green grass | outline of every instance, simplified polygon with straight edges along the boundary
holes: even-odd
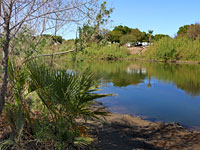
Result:
[[[114,60],[128,58],[130,56],[129,51],[126,47],[119,47],[119,45],[117,44],[113,44],[104,46],[100,46],[94,43],[87,48],[81,52],[78,52],[77,54],[77,58],[86,59],[88,58],[93,59],[111,60]]]
[[[157,42],[153,43],[155,44],[149,48],[144,54],[144,58],[154,60],[168,61],[169,60],[184,60],[189,61],[187,60],[195,61],[199,61],[200,59],[200,38],[195,39],[197,40],[193,40],[186,38],[174,38],[176,39],[168,38],[163,38]]]

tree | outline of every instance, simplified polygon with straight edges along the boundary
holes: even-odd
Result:
[[[84,24],[83,27],[79,27],[79,39],[81,39],[84,43],[88,44],[87,43],[95,42],[99,43],[101,40],[105,39],[105,38],[108,33],[106,29],[104,29],[105,25],[109,22],[110,14],[111,14],[113,10],[112,8],[108,9],[107,10],[106,3],[105,1],[103,4],[102,3],[99,11],[98,11],[96,16],[93,22],[91,23]]]
[[[95,28],[98,35],[104,27],[109,21],[110,16],[113,11],[113,8],[107,9],[106,5],[107,3],[105,2],[102,4],[101,5],[99,12],[97,12],[96,19],[94,21],[94,25],[93,25]]]
[[[109,35],[109,40],[112,42],[118,42],[119,44],[120,40],[120,39],[123,35],[124,34],[120,31],[116,31],[116,29],[114,32],[114,30],[110,32]]]
[[[49,22],[55,21],[59,21],[62,27],[67,23],[79,23],[84,21],[88,17],[92,19],[92,15],[97,11],[95,10],[98,6],[98,0],[75,0],[77,1],[71,0],[67,1],[61,0],[25,0],[27,1],[21,0],[1,0],[0,7],[0,30],[1,34],[0,35],[2,40],[1,43],[3,51],[2,52],[2,82],[0,94],[0,115],[4,107],[8,81],[8,63],[11,44],[11,41],[26,23],[30,28],[34,28],[37,33],[42,33],[45,31],[51,31],[56,25]],[[58,27],[55,31],[57,32]]]
[[[149,40],[150,46],[152,42],[152,38],[153,30],[148,30],[149,36]]]
[[[126,34],[128,35],[123,35],[120,39],[120,44],[122,44],[122,45],[128,42],[132,42],[133,43],[137,42],[137,40],[136,36],[135,36],[132,34]]]
[[[161,34],[157,34],[153,36],[153,40],[156,41],[158,41],[163,38],[166,37],[170,38],[170,36],[169,35]]]
[[[185,36],[190,25],[185,25],[181,27],[180,27],[177,33],[178,38],[179,37],[181,37]]]
[[[199,36],[200,32],[200,24],[198,23],[194,23],[196,24],[187,25],[183,25],[185,26],[180,27],[177,33],[177,37],[186,37],[191,39],[194,40]]]
[[[186,36],[191,39],[194,40],[200,35],[200,24],[198,23],[195,24],[190,26],[189,26],[186,33]]]
[[[142,42],[144,40],[145,36],[145,34],[138,29],[137,28],[135,29],[131,29],[131,32],[125,35],[123,35],[120,39],[120,43],[123,44],[128,43],[126,42],[131,42],[135,43],[138,42]]]
[[[145,34],[146,36],[145,32],[142,32],[138,29],[137,28],[135,29],[130,28],[126,26],[121,26],[121,25],[116,27],[113,29],[114,30],[110,32],[110,41],[113,42],[117,42],[123,44],[127,42],[136,42],[141,41],[139,42],[145,41]]]
[[[131,33],[130,34],[134,35],[137,41],[135,42],[142,42],[145,38],[145,34],[138,29],[137,28],[135,29],[131,29]]]
[[[120,38],[123,38],[121,37],[131,32],[131,29],[129,27],[120,25],[121,26],[116,26],[109,34],[109,41],[113,42],[117,42],[120,43]]]
[[[123,35],[127,34],[131,32],[131,29],[129,27],[120,25],[121,26],[117,26],[112,30],[115,31],[120,31]]]

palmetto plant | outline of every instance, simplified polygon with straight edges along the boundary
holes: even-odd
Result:
[[[56,118],[60,115],[67,115],[67,117],[73,116],[74,119],[81,117],[86,120],[92,117],[96,117],[105,113],[98,111],[94,111],[94,109],[91,109],[92,105],[95,99],[107,96],[108,95],[104,95],[93,93],[98,90],[96,87],[96,81],[93,75],[86,70],[84,73],[71,72],[66,70],[55,70],[47,67],[43,65],[37,65],[36,63],[32,63],[28,65],[30,78],[30,91],[36,91],[38,95],[46,107],[49,108]]]
[[[103,116],[106,114],[104,110],[94,108],[95,99],[107,96],[108,95],[100,95],[93,92],[97,91],[96,85],[96,81],[93,75],[86,70],[84,73],[80,73],[64,70],[60,70],[52,69],[43,65],[39,65],[34,62],[32,62],[27,65],[28,67],[30,79],[30,90],[34,92],[35,90],[42,102],[49,111],[49,116],[51,121],[52,127],[50,127],[51,133],[58,142],[62,142],[59,144],[63,145],[63,142],[74,144],[74,143],[78,144],[79,142],[77,140],[84,143],[84,138],[80,138],[80,135],[83,135],[83,132],[85,132],[85,127],[79,124],[81,123],[76,121],[77,119],[86,121],[89,119],[98,118],[98,116]],[[86,141],[89,139],[85,137]]]
[[[48,146],[50,142],[55,149],[77,149],[77,147],[81,147],[91,143],[92,139],[87,134],[87,128],[84,123],[89,119],[100,119],[107,113],[102,109],[95,106],[95,99],[107,96],[94,93],[98,90],[95,77],[87,70],[84,73],[74,72],[67,70],[53,69],[36,62],[29,62],[26,66],[18,67],[13,63],[9,63],[9,76],[12,89],[12,102],[6,104],[5,112],[7,115],[7,120],[12,130],[11,137],[7,140],[0,142],[0,149],[27,149],[27,144],[31,141],[37,143],[47,143]],[[27,133],[32,136],[30,141],[23,139],[27,139]],[[40,110],[37,106],[36,99],[40,101]],[[31,97],[33,93],[37,97]],[[29,106],[29,99],[31,103]]]

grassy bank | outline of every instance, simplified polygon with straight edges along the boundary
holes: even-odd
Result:
[[[200,37],[195,40],[190,39],[185,37],[179,38],[174,38],[174,39],[167,37],[163,38],[158,41],[155,41],[153,45],[149,47],[148,48],[143,54],[143,52],[139,52],[133,53],[128,48],[124,46],[120,46],[118,43],[102,45],[103,44],[94,43],[90,43],[86,44],[87,46],[82,45],[82,49],[80,44],[78,44],[77,49],[78,53],[70,53],[61,57],[63,58],[63,57],[68,59],[75,58],[79,60],[89,59],[110,60],[122,60],[139,59],[159,61],[175,61],[186,62],[190,61],[194,62],[196,61],[200,61]],[[62,52],[70,50],[76,49],[76,45],[74,40],[63,41],[62,43],[56,43],[56,44],[51,41],[46,40],[48,41],[43,41],[41,45],[39,46],[40,50],[36,50],[41,54],[50,54],[58,52]]]
[[[144,53],[143,58],[145,59],[163,61],[175,61],[179,60],[184,61],[199,61],[200,59],[200,38],[195,39],[197,40],[192,40],[188,38],[184,38],[176,38],[175,39],[169,38],[163,38],[157,42],[156,42]]]
[[[125,47],[119,45],[118,43],[114,44],[109,44],[103,45],[95,43],[90,43],[84,48],[80,48],[80,46],[78,46],[77,51],[79,52],[75,53],[71,53],[64,56],[66,58],[74,58],[74,57],[78,59],[94,59],[109,60],[126,59],[132,57],[132,55],[130,55],[130,51]],[[48,54],[65,51],[76,49],[74,41],[67,41],[57,45],[52,46],[48,45],[44,46],[42,50],[42,54]]]
[[[190,62],[200,61],[200,37],[195,40],[190,39],[185,37],[181,38],[176,38],[172,39],[172,38],[167,37],[157,41],[155,41],[153,45],[149,47],[147,51],[142,54],[137,54],[131,55],[130,52],[127,47],[119,46],[119,44],[110,44],[103,46],[96,43],[93,43],[83,50],[75,54],[71,54],[64,56],[67,58],[74,58],[74,57],[80,60],[87,59],[94,59],[109,60],[140,59],[159,61],[171,61]],[[65,51],[70,49],[68,48],[74,48],[74,46],[69,46],[73,44],[74,43],[70,43],[70,45],[67,41],[66,43],[59,45],[55,50],[54,48],[54,52],[59,51]],[[44,54],[48,51],[44,50]]]
[[[129,50],[125,47],[121,47],[117,44],[113,44],[109,45],[101,46],[95,43],[93,43],[88,47],[82,51],[81,51],[76,54],[76,58],[81,59],[97,59],[106,60],[110,60],[125,59],[130,57]]]

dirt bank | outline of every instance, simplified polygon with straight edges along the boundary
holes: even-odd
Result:
[[[98,145],[99,149],[104,150],[200,150],[200,131],[190,131],[179,125],[174,123],[169,123],[165,124],[161,123],[156,123],[144,120],[138,117],[135,117],[128,115],[112,114],[111,112],[110,116],[106,117],[106,121],[101,124],[95,123],[98,129],[97,136]]]
[[[98,121],[94,121],[87,124],[92,128],[90,135],[96,139],[92,145],[87,148],[89,150],[200,150],[200,131],[190,131],[177,124],[173,123],[164,124],[162,123],[156,123],[144,120],[138,117],[134,117],[129,115],[123,115],[110,113],[106,118],[106,120],[101,123]],[[0,139],[3,140],[2,138],[6,136],[10,131],[6,122],[2,122],[5,118],[0,117]],[[42,149],[46,150],[45,146],[39,145],[32,143],[34,144],[29,144],[28,149],[38,150]]]
[[[130,50],[130,54],[134,54],[132,55],[137,54],[144,53],[147,49],[147,47],[132,47],[128,48]]]

